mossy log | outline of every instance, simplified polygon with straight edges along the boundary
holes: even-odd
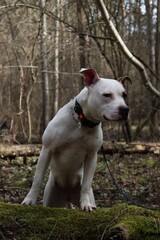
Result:
[[[84,212],[80,210],[47,208],[40,206],[36,206],[28,207],[16,204],[12,204],[0,203],[0,239],[6,240],[13,239],[19,240],[22,239],[29,240],[33,239],[40,240],[46,239],[59,240],[109,240],[113,239],[122,240],[135,240],[139,239],[148,240],[156,240],[160,239],[160,211],[153,211],[125,204],[116,205],[110,208],[104,208],[90,213]]]

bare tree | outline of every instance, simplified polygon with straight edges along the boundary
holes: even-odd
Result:
[[[19,79],[20,85],[19,102],[19,111],[17,115],[19,116],[21,125],[22,126],[22,130],[25,137],[27,137],[26,131],[24,125],[24,123],[22,115],[24,113],[23,104],[23,99],[25,83],[25,77],[23,68],[21,62],[19,54],[19,44],[16,40],[16,36],[15,34],[13,25],[12,20],[8,11],[7,12],[7,17],[10,30],[11,34],[12,43],[12,48],[15,56],[19,71]],[[5,5],[7,9],[9,4],[8,4],[7,0],[3,0],[3,1]]]
[[[155,47],[155,71],[158,77],[159,76],[160,78],[160,64],[159,66],[160,62],[160,0],[157,0],[157,15],[156,13],[157,17],[156,28]]]
[[[155,51],[155,50],[159,51],[157,50],[159,49],[155,49],[154,44],[157,45],[154,41],[154,31],[153,24],[154,26],[153,19],[153,13],[154,9],[153,4],[151,4],[149,0],[145,0],[146,16],[146,24],[148,36],[146,40],[147,40],[147,53],[148,59],[147,59],[149,67],[157,72],[156,71],[156,62],[155,64],[156,57],[153,57],[157,55]],[[151,102],[151,111],[149,114],[150,117],[147,119],[149,119],[149,123],[150,131],[152,135],[156,135],[157,131],[156,116],[157,109],[155,109],[157,98],[156,97],[152,97]],[[157,85],[157,80],[154,76],[153,78],[151,73],[149,74],[150,80],[152,77],[152,82],[153,82],[156,87]],[[158,33],[156,30],[156,32],[158,38]],[[157,23],[158,21],[158,15],[157,17]],[[151,113],[154,112],[154,114]],[[155,41],[157,40],[156,38]],[[159,57],[159,54],[158,55]]]
[[[77,74],[80,68],[90,66],[94,68],[103,76],[117,78],[125,74],[130,76],[134,81],[134,87],[129,89],[128,94],[128,100],[131,108],[130,117],[130,122],[134,128],[135,133],[139,137],[142,131],[147,131],[151,137],[149,130],[151,124],[154,128],[154,138],[159,132],[155,135],[155,126],[158,126],[158,122],[160,114],[159,109],[159,71],[160,67],[159,62],[160,57],[159,22],[159,18],[160,0],[136,0],[104,1],[107,5],[107,10],[110,16],[107,20],[102,7],[101,11],[104,15],[103,20],[98,5],[101,1],[95,1],[91,0],[83,1],[60,0],[54,1],[28,1],[25,4],[23,0],[4,0],[0,2],[0,15],[1,19],[0,23],[1,35],[0,41],[1,63],[0,69],[1,79],[0,100],[1,114],[1,118],[7,114],[13,120],[13,128],[15,133],[20,135],[28,141],[32,141],[34,136],[40,137],[42,132],[49,120],[49,115],[53,108],[57,109],[78,92],[82,85]],[[119,35],[115,34],[114,25]],[[147,92],[146,84],[151,91]],[[43,127],[42,124],[42,114],[43,116]],[[141,114],[137,110],[139,107]],[[141,107],[143,103],[143,110]]]
[[[82,34],[80,33],[83,33],[83,20],[82,9],[81,0],[77,0],[77,26],[78,30],[79,42],[79,54],[80,68],[82,68],[86,66],[85,49],[85,36]],[[82,85],[81,83],[81,89],[83,86],[83,80],[81,81]]]
[[[50,119],[49,108],[49,79],[47,69],[48,69],[47,54],[46,46],[47,30],[47,20],[45,12],[46,1],[45,0],[41,0],[40,2],[41,14],[41,28],[40,41],[41,59],[41,73],[42,83],[43,101],[43,114],[42,118],[43,122],[43,130],[44,130],[48,123]]]
[[[59,84],[60,86],[59,79],[59,36],[60,28],[60,24],[59,20],[56,21],[55,38],[55,90],[54,107],[54,112],[55,114],[58,110],[59,104]],[[57,0],[56,9],[58,19],[60,16],[60,0]]]
[[[160,97],[160,92],[154,87],[152,83],[151,83],[144,65],[133,55],[127,47],[123,40],[122,39],[110,18],[109,13],[103,1],[104,0],[96,0],[99,6],[99,8],[106,24],[108,28],[112,33],[116,39],[119,45],[119,46],[128,59],[134,64],[139,71],[142,77],[144,84],[155,96]]]

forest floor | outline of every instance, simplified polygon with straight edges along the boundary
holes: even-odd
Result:
[[[143,205],[150,208],[160,208],[160,165],[159,156],[152,153],[144,154],[134,153],[128,154],[117,153],[113,154],[106,154],[109,166],[113,176],[111,177],[101,154],[99,154],[97,167],[93,183],[93,189],[95,194],[96,202],[98,207],[109,207],[115,204],[128,201],[133,204]],[[0,158],[0,202],[21,203],[26,194],[30,188],[35,170],[37,160],[37,156],[31,157],[27,157],[27,163],[24,164],[24,157],[6,158]],[[47,179],[48,173],[47,171],[38,201],[40,205],[43,195],[43,190]],[[120,190],[117,190],[112,178],[113,177]],[[127,197],[127,201],[121,192],[122,191]]]

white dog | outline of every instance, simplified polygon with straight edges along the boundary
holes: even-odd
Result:
[[[92,189],[92,183],[97,161],[97,153],[101,146],[103,137],[101,126],[101,122],[108,121],[127,120],[129,110],[125,103],[124,99],[126,95],[125,89],[123,85],[125,80],[131,80],[127,77],[121,78],[120,81],[109,79],[99,78],[98,74],[92,69],[81,69],[81,72],[84,76],[84,80],[85,88],[72,100],[60,109],[53,119],[51,120],[46,129],[43,136],[43,146],[38,161],[35,175],[32,186],[29,192],[22,203],[22,204],[29,205],[35,204],[38,196],[44,175],[48,167],[50,166],[50,173],[48,181],[44,191],[44,195],[43,202],[44,206],[55,207],[60,207],[73,206],[71,205],[77,206],[86,211],[91,211],[96,208],[95,200]]]

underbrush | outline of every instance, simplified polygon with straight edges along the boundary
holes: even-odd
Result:
[[[160,183],[160,177],[159,173],[160,167],[160,163],[157,156],[150,154],[145,155],[143,154],[132,154],[128,155],[116,154],[113,155],[107,155],[108,163],[113,176],[110,175],[105,163],[101,155],[99,157],[96,171],[93,183],[93,189],[95,194],[96,202],[98,207],[107,207],[117,203],[126,202],[124,195],[127,196],[127,200],[133,203],[143,205],[149,207],[160,208],[160,191],[159,187]],[[12,160],[8,160],[0,159],[0,202],[21,203],[31,186],[36,166],[37,161],[37,157],[29,157],[27,160],[27,165],[23,164],[23,159],[20,157],[16,157],[18,158]],[[47,171],[41,190],[38,201],[40,204],[43,197],[43,190],[47,180],[48,174]],[[113,183],[112,177],[118,186],[119,190]]]

